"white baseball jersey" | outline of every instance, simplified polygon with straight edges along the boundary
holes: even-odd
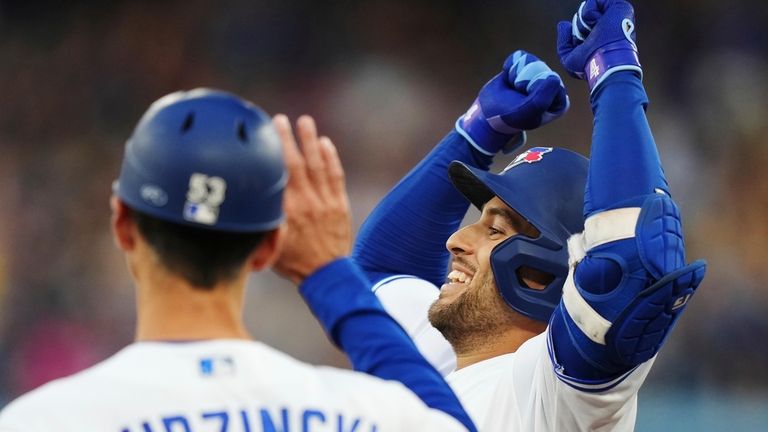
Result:
[[[382,380],[351,371],[305,364],[259,342],[240,340],[214,340],[182,343],[142,342],[132,344],[100,364],[72,376],[52,382],[14,401],[0,413],[0,432],[327,432],[466,431],[460,423],[443,412],[431,409],[400,383]]]
[[[438,297],[439,289],[431,283],[412,276],[397,276],[383,280],[375,286],[374,290],[387,311],[404,327],[424,355],[441,373],[448,374],[446,378],[480,432],[511,432],[515,431],[536,432],[561,431],[633,431],[635,423],[638,391],[652,364],[652,360],[641,365],[614,381],[597,385],[591,385],[572,380],[555,370],[548,342],[549,330],[525,342],[516,352],[489,359],[455,371],[455,356],[449,344],[438,331],[429,325],[427,314],[428,308]]]

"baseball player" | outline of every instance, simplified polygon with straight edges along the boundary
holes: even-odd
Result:
[[[341,164],[329,139],[318,137],[312,118],[300,118],[296,126],[301,143],[300,151],[285,115],[272,120],[255,106],[226,92],[201,89],[167,95],[153,104],[143,116],[126,146],[121,172],[111,200],[113,237],[124,254],[137,288],[137,341],[98,365],[70,377],[54,381],[14,401],[0,413],[0,432],[191,432],[320,431],[373,432],[413,430],[450,431],[476,430],[440,375],[420,355],[406,334],[384,311],[361,272],[347,256],[351,243],[350,217]],[[282,274],[301,285],[301,292],[334,342],[348,354],[354,367],[372,375],[305,364],[250,338],[241,319],[247,274],[273,266]],[[285,222],[293,234],[285,234]]]
[[[537,58],[520,50],[508,58],[500,74],[489,81],[449,135],[384,198],[362,227],[353,254],[375,284],[373,289],[387,308],[409,332],[425,355],[442,371],[481,431],[626,431],[634,429],[637,393],[663,342],[705,274],[704,261],[686,265],[679,211],[671,198],[645,114],[647,102],[637,53],[633,7],[624,0],[589,0],[581,4],[572,21],[558,24],[558,53],[565,68],[573,76],[587,80],[595,119],[590,161],[565,149],[538,146],[519,155],[499,175],[487,172],[494,154],[514,148],[525,141],[525,132],[563,115],[569,103],[560,78]],[[482,212],[477,221],[457,231],[469,201]]]

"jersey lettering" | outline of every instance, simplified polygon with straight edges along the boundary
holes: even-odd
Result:
[[[305,432],[313,431],[310,424],[312,418],[317,418],[319,423],[324,425],[326,417],[323,412],[315,410],[307,410],[303,412],[302,420],[302,424],[303,428],[301,429]]]
[[[356,418],[354,420],[349,428],[347,429],[344,428],[344,420],[342,415],[340,414],[338,417],[338,432],[357,432],[357,429],[360,424],[360,419]],[[373,429],[375,430],[375,425]]]
[[[245,410],[241,410],[240,413],[241,421],[242,419],[243,432],[251,432],[251,428],[250,423],[247,412]]]
[[[227,432],[228,430],[229,416],[227,412],[222,411],[220,412],[203,413],[202,416],[203,420],[210,420],[213,422],[218,422],[219,427],[217,430],[220,432]]]
[[[234,416],[227,411],[216,411],[204,412],[197,416],[188,416],[177,414],[160,417],[159,422],[163,427],[153,427],[152,424],[159,424],[147,420],[139,422],[139,428],[122,427],[119,432],[208,432],[212,431],[221,432],[377,432],[378,428],[376,424],[357,417],[350,417],[340,413],[334,416],[317,409],[292,410],[284,408],[271,412],[266,407],[251,411],[243,409],[236,411]]]
[[[277,429],[267,409],[262,408],[260,411],[260,415],[262,420],[262,428],[264,432],[289,432],[288,409],[284,407],[281,411],[281,416],[282,420],[281,427]]]
[[[191,432],[189,424],[186,418],[182,416],[174,416],[172,417],[167,417],[162,419],[163,424],[166,432]]]

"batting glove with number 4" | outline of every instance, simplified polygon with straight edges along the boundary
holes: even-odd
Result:
[[[504,63],[502,71],[483,86],[478,96],[467,112],[456,121],[456,128],[476,149],[485,154],[492,155],[501,150],[505,153],[512,152],[525,143],[525,130],[534,129],[559,117],[566,112],[569,106],[569,100],[561,78],[542,61],[535,56],[524,51],[518,50],[509,56]]]
[[[580,79],[587,79],[591,93],[609,76],[616,72],[625,70],[634,71],[642,77],[642,71],[638,56],[634,19],[634,10],[631,4],[624,0],[587,0],[582,2],[571,22],[563,21],[558,24],[558,53],[565,69],[573,76]]]

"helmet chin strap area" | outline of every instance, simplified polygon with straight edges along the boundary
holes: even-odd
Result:
[[[568,251],[566,245],[543,234],[535,239],[520,235],[513,236],[495,247],[491,255],[491,265],[498,290],[505,302],[513,309],[523,315],[538,321],[547,322],[561,298],[562,288],[568,274]],[[518,270],[522,267],[528,267],[551,275],[553,279],[542,289],[532,288],[526,285],[519,275]]]

